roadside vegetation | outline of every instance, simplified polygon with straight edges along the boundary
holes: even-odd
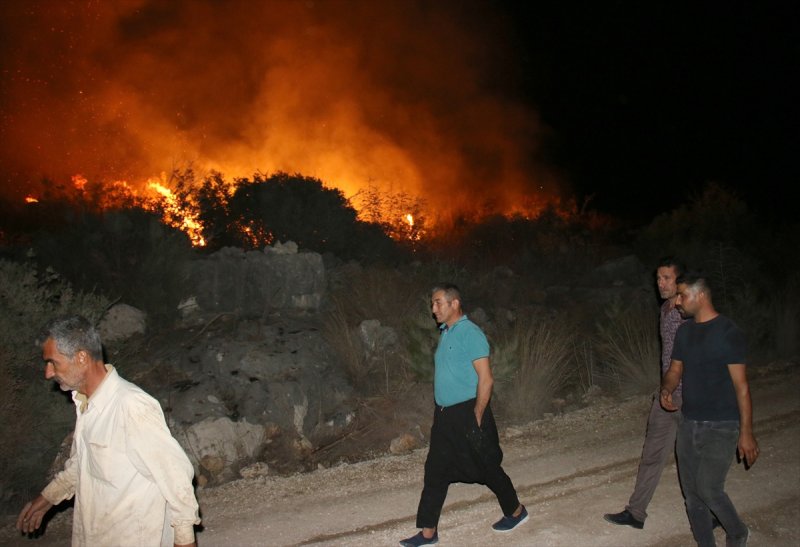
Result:
[[[183,231],[162,224],[156,211],[144,211],[132,200],[107,209],[57,193],[28,211],[10,205],[0,227],[0,386],[7,395],[0,404],[0,504],[28,495],[24,488],[41,485],[41,472],[72,425],[74,415],[64,410],[64,395],[47,387],[33,342],[41,325],[53,315],[78,312],[97,320],[117,300],[144,309],[155,328],[173,325],[187,260],[228,245],[255,249],[276,241],[295,241],[301,249],[323,253],[329,273],[328,299],[322,312],[323,331],[333,354],[361,398],[393,400],[413,386],[430,384],[433,373],[432,356],[438,334],[429,310],[428,291],[435,282],[450,281],[461,286],[468,316],[485,329],[493,348],[496,412],[506,423],[521,423],[583,404],[592,393],[625,396],[649,393],[657,388],[659,371],[658,302],[650,268],[663,255],[676,255],[710,273],[716,288],[714,302],[748,332],[754,361],[797,358],[800,317],[800,261],[794,251],[800,244],[798,226],[756,218],[742,201],[719,185],[710,185],[678,209],[655,218],[648,226],[630,228],[582,211],[547,211],[536,219],[492,217],[437,232],[425,230],[420,203],[368,191],[358,196],[373,207],[367,221],[359,218],[348,200],[316,179],[293,174],[260,175],[232,184],[217,173],[198,181],[192,172],[175,174],[175,193],[203,219],[206,248],[193,247]],[[600,265],[633,255],[645,269],[642,278],[610,279],[602,286],[587,284],[586,277]],[[416,212],[416,228],[395,223],[380,207],[409,208]],[[365,328],[392,338],[377,352],[365,347]],[[36,223],[30,216],[47,212],[46,221]]]

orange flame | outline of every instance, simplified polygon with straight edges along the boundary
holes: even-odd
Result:
[[[160,207],[162,211],[162,220],[167,224],[183,231],[189,236],[193,246],[202,247],[206,245],[206,242],[202,235],[203,226],[197,217],[197,211],[192,209],[189,205],[181,204],[172,191],[155,179],[149,179],[146,186],[161,196],[161,200],[155,200],[154,208]]]
[[[158,214],[164,224],[183,231],[194,247],[203,247],[208,244],[203,235],[205,228],[201,221],[197,195],[192,187],[183,187],[181,181],[177,190],[170,189],[170,179],[163,172],[160,177],[151,177],[142,184],[130,184],[123,179],[104,183],[93,183],[81,174],[74,174],[71,179],[74,188],[91,206],[101,210],[136,207]],[[353,195],[347,202],[357,211],[358,220],[380,225],[386,234],[397,241],[415,244],[436,235],[441,219],[433,218],[433,227],[429,223],[430,218],[424,201],[405,192],[392,194],[370,187]],[[505,216],[535,219],[553,199],[545,196],[531,195],[507,205]],[[238,222],[231,227],[254,247],[274,243],[274,235],[258,224]],[[227,187],[217,198],[221,206],[239,184],[246,183],[246,179],[239,179],[234,182],[226,183]],[[494,212],[491,208],[486,211],[474,213],[470,220],[478,222],[485,216]],[[29,194],[25,199],[26,203],[37,203],[39,199]],[[566,217],[571,213],[559,208],[558,212]]]
[[[80,191],[84,191],[88,182],[88,180],[83,175],[79,174],[74,174],[71,179],[75,188]]]

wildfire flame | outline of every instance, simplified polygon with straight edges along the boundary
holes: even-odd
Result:
[[[74,2],[74,9],[52,10],[48,2],[8,2],[12,16],[0,19],[0,29],[9,44],[0,112],[4,145],[0,147],[0,167],[23,178],[4,184],[15,200],[32,195],[37,177],[67,181],[72,174],[74,188],[92,195],[92,207],[111,208],[123,197],[164,213],[166,222],[196,235],[197,221],[180,196],[174,200],[163,189],[177,190],[156,177],[162,188],[148,186],[147,178],[177,164],[191,163],[197,172],[222,172],[236,180],[256,171],[311,174],[350,198],[371,185],[390,196],[401,192],[433,202],[446,196],[447,206],[432,211],[396,204],[375,215],[354,203],[360,218],[383,225],[395,239],[415,239],[425,230],[444,230],[449,223],[500,214],[536,216],[541,205],[525,203],[531,195],[551,203],[559,193],[558,177],[537,152],[547,132],[533,106],[500,89],[497,77],[507,71],[495,61],[508,58],[504,15],[491,3],[477,3],[465,12],[454,2],[413,3],[353,1],[344,10],[339,2],[245,2],[242,9],[230,9],[228,3],[203,0],[181,3],[181,17],[164,16],[177,8],[156,8],[164,3],[140,0],[125,2]],[[97,192],[98,180],[107,180]]]
[[[194,247],[203,247],[208,244],[203,235],[204,227],[200,219],[200,209],[191,188],[178,194],[170,187],[170,179],[163,173],[158,177],[151,177],[141,184],[131,184],[125,180],[115,180],[100,184],[91,183],[82,173],[71,176],[72,185],[77,194],[99,210],[110,210],[131,207],[137,207],[158,214],[164,224],[183,231]],[[439,229],[438,225],[429,226],[423,202],[404,193],[393,197],[372,188],[359,197],[359,191],[349,201],[356,210],[359,220],[379,224],[389,236],[398,241],[417,243],[432,235]],[[547,198],[530,196],[512,205],[505,216],[534,219],[548,204]],[[232,227],[254,247],[268,245],[274,242],[274,236],[261,226],[250,223],[238,222]],[[39,203],[40,199],[32,195],[24,197],[27,204]],[[476,214],[471,220],[480,222],[482,215]],[[219,196],[220,204],[226,198]],[[400,213],[404,209],[414,212]],[[560,211],[565,217],[570,213]]]
[[[173,192],[158,181],[153,180],[149,180],[147,184],[148,188],[152,189],[160,195],[162,199],[159,203],[162,213],[162,218],[166,224],[178,228],[187,234],[194,246],[202,247],[206,245],[206,242],[202,235],[203,226],[197,217],[197,211],[179,202]]]

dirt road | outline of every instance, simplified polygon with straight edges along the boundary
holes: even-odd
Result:
[[[647,396],[621,402],[603,398],[585,409],[535,422],[526,427],[505,430],[502,442],[506,456],[504,464],[532,518],[517,530],[503,535],[491,531],[490,524],[500,517],[499,507],[488,489],[473,485],[452,485],[440,524],[440,546],[504,545],[523,546],[658,546],[693,545],[677,480],[675,464],[669,465],[655,494],[644,530],[613,526],[602,519],[603,513],[622,511],[633,487],[649,404]],[[199,492],[205,528],[197,535],[200,547],[315,545],[359,546],[396,545],[399,539],[416,533],[414,516],[422,483],[424,449],[405,456],[394,456],[287,477],[244,480]],[[727,490],[751,530],[750,546],[800,546],[800,369],[795,365],[751,368],[751,380],[754,402],[756,435],[763,453],[755,466],[748,471],[736,464],[729,474]],[[65,511],[50,522],[46,535],[35,541],[20,537],[7,524],[0,538],[5,545],[49,546],[68,545],[70,511]],[[724,546],[724,532],[717,530],[717,543]]]

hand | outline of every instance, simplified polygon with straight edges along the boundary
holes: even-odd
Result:
[[[759,450],[758,445],[753,435],[745,433],[747,434],[740,434],[737,446],[737,452],[740,458],[744,460],[746,468],[752,467],[756,461],[759,455]]]
[[[32,501],[27,503],[23,508],[18,517],[16,524],[16,528],[23,533],[27,534],[35,532],[41,526],[43,518],[53,505],[41,495],[40,495]]]
[[[672,397],[672,393],[665,389],[662,389],[660,393],[660,403],[663,409],[670,412],[678,411],[678,407],[673,403]]]
[[[476,422],[479,428],[481,427],[482,418],[482,414],[484,413],[480,412],[480,413],[476,410],[474,413],[476,420]]]

